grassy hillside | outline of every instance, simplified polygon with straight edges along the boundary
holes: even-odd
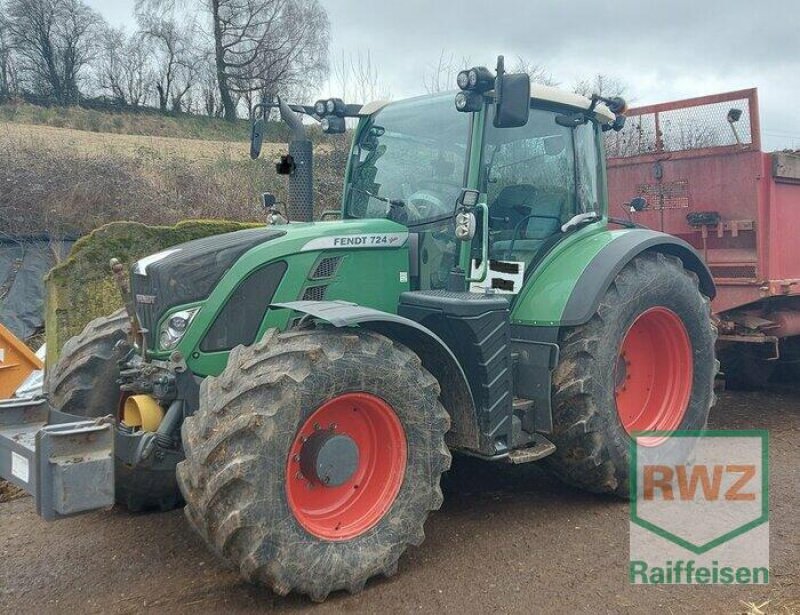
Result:
[[[80,109],[42,109],[23,104],[10,113],[7,106],[0,106],[0,118],[11,117],[13,121],[0,121],[0,232],[19,234],[47,232],[57,235],[82,234],[110,221],[129,220],[151,224],[171,224],[190,218],[260,221],[264,218],[259,202],[261,192],[272,191],[281,199],[285,196],[285,179],[276,175],[271,162],[286,148],[285,142],[265,143],[259,161],[250,161],[246,132],[221,120],[202,118],[157,118],[126,114],[108,114]],[[348,142],[347,136],[320,139],[316,151],[315,177],[317,211],[338,207]],[[97,117],[97,126],[116,126],[117,131],[105,132],[80,129],[81,120]],[[75,127],[55,127],[56,123]]]
[[[150,109],[135,112],[100,111],[78,107],[43,107],[21,102],[0,105],[0,121],[75,129],[81,131],[224,141],[241,141],[249,138],[249,122],[245,120],[227,122],[220,119],[186,114],[168,115],[162,114]],[[286,132],[280,124],[276,123],[268,128],[266,140],[285,141]]]

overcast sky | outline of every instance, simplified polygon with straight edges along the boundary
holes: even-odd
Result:
[[[394,99],[424,93],[423,75],[435,65],[442,51],[491,67],[499,52],[511,58],[521,56],[531,63],[543,65],[563,87],[571,88],[575,81],[601,72],[624,80],[637,105],[758,86],[765,148],[800,147],[800,114],[793,111],[800,97],[800,2],[796,0],[618,0],[611,2],[580,0],[349,0],[322,0],[331,20],[331,49],[333,53],[369,51]],[[133,0],[87,0],[113,24],[133,27]]]

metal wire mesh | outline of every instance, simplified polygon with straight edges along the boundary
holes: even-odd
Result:
[[[337,270],[342,257],[336,256],[334,257],[323,257],[318,263],[310,277],[314,280],[325,279],[333,277]]]
[[[625,127],[619,132],[607,133],[606,140],[607,156],[612,157],[627,157],[660,152],[674,152],[737,145],[749,145],[753,143],[753,128],[751,124],[750,97],[740,97],[727,100],[689,104],[681,107],[652,110],[639,114],[633,109],[627,119]],[[732,123],[727,120],[732,109],[739,113],[738,120]]]
[[[319,286],[313,286],[307,287],[304,291],[302,298],[303,301],[320,301],[324,300],[326,293],[327,289],[327,285],[321,285]]]

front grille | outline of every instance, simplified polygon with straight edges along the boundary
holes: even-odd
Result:
[[[320,285],[318,286],[311,286],[306,288],[302,296],[302,300],[307,301],[320,301],[324,300],[326,293],[327,289],[327,285]]]

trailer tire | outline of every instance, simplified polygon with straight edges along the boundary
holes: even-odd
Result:
[[[46,388],[48,399],[53,408],[64,413],[91,418],[116,414],[120,403],[120,391],[118,381],[120,374],[118,362],[131,349],[126,340],[130,322],[123,308],[107,316],[92,320],[81,333],[66,342],[53,369],[48,370]],[[170,469],[158,470],[139,468],[133,470],[116,459],[115,470],[115,497],[117,502],[132,512],[152,509],[169,510],[181,505],[182,501],[174,471]]]
[[[182,433],[186,458],[178,467],[178,479],[187,504],[185,511],[189,522],[214,552],[239,569],[245,579],[268,586],[280,596],[295,590],[319,602],[340,588],[356,594],[375,574],[392,575],[407,545],[419,545],[424,539],[423,525],[430,511],[438,509],[443,501],[439,477],[449,468],[451,457],[443,439],[451,421],[438,399],[439,385],[413,352],[386,337],[366,330],[319,327],[279,333],[272,329],[257,345],[233,349],[225,372],[202,382],[199,411],[184,421]],[[349,457],[336,458],[338,479],[331,484],[314,473],[322,459],[319,444],[345,437],[356,443],[353,473],[338,473]],[[372,425],[359,436],[359,421]]]
[[[553,441],[557,450],[545,461],[557,476],[567,483],[592,492],[613,494],[625,498],[629,497],[631,432],[644,431],[703,430],[715,398],[713,386],[718,366],[714,353],[716,330],[710,318],[710,302],[699,290],[697,275],[685,269],[679,258],[655,252],[647,252],[634,258],[616,276],[589,322],[562,330],[560,344],[560,360],[553,377]]]

